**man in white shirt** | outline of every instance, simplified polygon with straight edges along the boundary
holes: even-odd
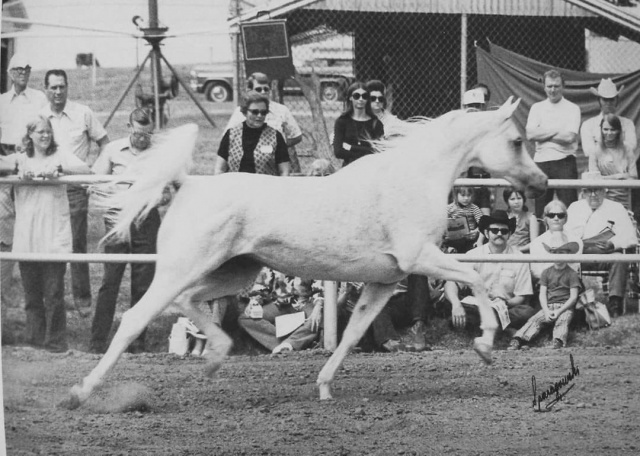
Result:
[[[287,143],[290,160],[291,172],[300,173],[301,171],[298,158],[295,151],[294,146],[302,141],[302,132],[297,122],[290,111],[287,107],[273,100],[269,100],[269,111],[265,120],[268,125],[277,130],[283,135]],[[271,88],[271,82],[266,74],[257,72],[251,74],[247,80],[247,88],[263,94],[269,96]],[[241,111],[239,106],[234,111],[226,126],[225,131],[245,121],[245,116]]]
[[[628,212],[621,204],[605,198],[606,188],[584,188],[583,192],[584,198],[573,203],[567,209],[567,222],[564,228],[566,232],[582,239],[584,244],[584,253],[593,253],[608,254],[621,251],[636,246],[638,241],[635,229]],[[613,317],[622,313],[628,275],[628,263],[608,263],[598,264],[586,263],[581,266],[583,270],[593,269],[597,270],[608,269],[609,273],[609,310]],[[590,172],[582,174],[584,179],[600,179],[599,173]]]
[[[632,120],[618,115],[617,110],[619,99],[619,95],[624,87],[623,85],[619,91],[611,78],[602,79],[597,89],[590,88],[591,93],[598,97],[598,100],[601,110],[598,115],[587,120],[583,123],[580,129],[580,137],[584,154],[588,157],[594,155],[600,141],[601,135],[601,124],[604,115],[609,114],[616,114],[620,120],[622,128],[622,138],[625,148],[634,151],[637,159],[637,138],[635,126]]]
[[[535,142],[535,151],[534,160],[542,171],[551,179],[578,179],[576,153],[578,146],[578,136],[581,118],[580,108],[563,97],[564,81],[562,75],[556,70],[550,70],[543,74],[544,89],[547,96],[546,100],[533,104],[529,113],[526,128],[527,139]],[[542,197],[536,198],[536,216],[540,218],[546,205],[553,199],[555,191],[558,198],[568,206],[577,199],[577,193],[575,189],[566,189],[548,189]]]
[[[45,76],[45,89],[49,104],[42,109],[41,114],[49,119],[53,127],[55,140],[61,150],[71,151],[88,165],[92,164],[90,155],[92,142],[96,142],[100,150],[109,142],[108,134],[89,107],[68,100],[68,79],[65,71],[58,69],[48,70]],[[83,186],[75,186],[69,185],[68,188],[74,253],[87,253],[88,207],[88,196],[86,190]],[[73,296],[77,307],[84,308],[91,306],[91,295],[88,263],[72,263],[71,268]]]
[[[22,139],[26,133],[26,125],[46,105],[47,101],[45,94],[38,90],[28,87],[31,68],[27,55],[15,53],[8,64],[8,76],[12,83],[12,87],[5,93],[0,96],[0,155],[6,155],[14,153],[17,147],[22,145]],[[11,251],[15,218],[14,204],[11,195],[13,187],[3,184],[0,188],[0,251]],[[6,306],[10,307],[17,303],[17,291],[15,287],[17,281],[13,279],[14,262],[2,261],[1,266],[1,286],[2,301]]]

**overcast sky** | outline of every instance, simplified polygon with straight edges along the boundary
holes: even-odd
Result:
[[[37,25],[33,25],[28,33],[38,36],[18,38],[16,44],[16,51],[28,53],[35,69],[43,69],[55,67],[68,68],[75,67],[75,54],[83,52],[94,52],[103,67],[135,67],[137,55],[141,62],[148,52],[149,48],[144,41],[125,36],[91,33]],[[131,33],[137,31],[131,20],[137,14],[148,21],[148,0],[22,0],[30,20],[98,29],[115,30]],[[160,24],[169,27],[169,33],[218,29],[224,29],[228,13],[229,0],[157,0]],[[231,59],[230,43],[228,34],[201,35],[167,38],[163,41],[163,53],[172,64],[180,65],[213,61],[227,61]]]

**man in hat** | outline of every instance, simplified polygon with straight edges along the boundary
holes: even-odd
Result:
[[[599,187],[584,187],[583,192],[584,198],[573,203],[568,208],[565,229],[567,233],[572,234],[582,239],[584,246],[583,253],[606,254],[620,252],[636,246],[638,241],[632,221],[627,211],[622,204],[605,198],[607,189]],[[623,298],[625,294],[628,275],[628,263],[586,263],[582,265],[582,270],[598,270],[607,269],[609,274],[609,294],[608,307],[612,316],[617,316],[623,312]],[[583,173],[582,178],[588,180],[599,180],[603,177],[597,172]]]
[[[484,92],[479,89],[472,89],[467,91],[463,94],[463,98],[462,102],[464,109],[471,109],[481,111],[485,111],[485,99]]]
[[[107,133],[91,109],[87,106],[68,100],[68,80],[66,72],[60,69],[51,69],[45,75],[45,90],[49,103],[42,109],[41,114],[50,120],[59,149],[73,153],[88,165],[93,164],[90,154],[93,141],[101,149],[110,141]],[[87,253],[88,212],[88,194],[84,187],[76,185],[69,185],[67,191],[69,199],[74,253]],[[91,297],[89,267],[88,263],[73,263],[71,267],[72,289],[76,307],[82,308],[91,306]]]
[[[10,59],[8,75],[13,84],[10,90],[0,96],[0,155],[6,155],[14,153],[17,147],[22,144],[22,140],[26,133],[26,124],[48,103],[45,94],[38,90],[28,87],[31,68],[26,55],[17,53]],[[12,245],[15,214],[13,200],[11,196],[12,188],[3,184],[0,188],[0,251],[11,251]],[[2,302],[11,307],[17,300],[17,293],[15,286],[17,281],[13,279],[14,262],[2,261],[1,266],[1,286]]]
[[[584,154],[588,157],[594,155],[601,140],[601,125],[604,114],[615,114],[619,117],[622,128],[622,137],[625,148],[633,150],[637,158],[637,137],[635,127],[633,121],[627,118],[618,115],[617,111],[619,99],[619,95],[625,86],[622,86],[619,91],[611,78],[601,79],[597,89],[591,87],[590,90],[598,99],[600,107],[600,114],[585,121],[580,128],[580,137]]]
[[[512,334],[536,313],[529,303],[533,290],[529,266],[525,263],[505,263],[491,262],[489,263],[472,263],[474,270],[479,273],[488,290],[489,298],[493,301],[502,301],[508,309],[510,324],[506,327],[506,331]],[[495,254],[506,254],[523,255],[518,249],[508,245],[507,241],[516,228],[516,219],[508,217],[507,213],[502,210],[496,210],[488,216],[484,216],[480,219],[479,228],[486,238],[488,243],[468,251],[467,255],[485,256]],[[446,282],[445,287],[445,295],[452,306],[452,322],[455,328],[464,328],[467,324],[467,320],[473,319],[473,325],[477,325],[479,321],[479,313],[476,305],[469,303],[463,303],[460,298],[459,286],[454,282]]]
[[[526,133],[529,140],[535,142],[535,151],[534,160],[540,169],[551,179],[578,179],[576,155],[581,117],[580,108],[575,104],[565,99],[563,95],[564,81],[562,74],[556,70],[549,70],[543,74],[543,81],[546,100],[533,104],[530,110],[526,126]],[[567,206],[577,200],[577,191],[571,188],[557,189],[550,188],[542,197],[536,198],[535,208],[538,219],[542,216],[544,208],[554,197],[554,192]]]

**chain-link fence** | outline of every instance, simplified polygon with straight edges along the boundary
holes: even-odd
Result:
[[[485,48],[491,43],[549,65],[571,70],[610,73],[622,73],[640,69],[640,44],[631,40],[640,38],[635,33],[605,19],[592,17],[556,17],[436,14],[392,12],[345,11],[300,8],[286,14],[295,67],[302,76],[315,72],[319,77],[322,108],[327,127],[331,129],[336,118],[343,109],[343,95],[351,81],[378,79],[386,84],[391,112],[402,119],[417,115],[433,117],[460,107],[461,93],[478,82],[475,53],[476,45]],[[308,103],[294,82],[288,81],[282,91],[283,102],[291,109],[305,133],[305,140],[297,147],[299,156],[310,156],[317,147],[315,137],[309,133],[315,126],[312,120]]]

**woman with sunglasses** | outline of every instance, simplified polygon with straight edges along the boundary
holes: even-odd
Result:
[[[545,206],[543,213],[543,220],[547,230],[542,234],[531,241],[530,250],[530,255],[544,255],[549,253],[551,248],[557,248],[566,243],[577,243],[579,248],[577,253],[582,253],[583,249],[583,242],[579,237],[575,236],[564,229],[568,219],[567,208],[565,204],[560,200],[554,199]],[[553,265],[553,263],[531,263],[531,271],[534,279],[539,279],[543,271]],[[580,267],[580,263],[571,263],[569,264],[574,270],[579,271]]]
[[[589,172],[600,172],[604,179],[615,180],[636,179],[638,178],[634,151],[625,146],[622,127],[620,118],[614,114],[605,114],[600,124],[600,136],[593,154],[589,155]],[[609,188],[607,192],[606,198],[621,203],[627,210],[631,210],[631,194],[630,189],[616,188]]]
[[[265,120],[268,112],[270,100],[268,96],[254,91],[249,91],[243,98],[240,108],[246,118],[244,122],[232,127],[225,132],[219,146],[214,170],[214,174],[221,174],[227,172],[245,172],[250,173],[286,176],[290,174],[290,160],[285,140],[281,133],[266,124]]]
[[[366,83],[366,88],[370,95],[370,101],[372,112],[382,123],[384,128],[385,136],[388,137],[398,133],[403,122],[396,116],[391,113],[387,108],[388,104],[386,94],[387,93],[385,85],[380,80],[371,80]]]
[[[379,139],[384,136],[384,128],[382,123],[372,111],[368,92],[364,83],[357,81],[348,88],[346,102],[346,109],[335,122],[333,146],[335,156],[343,161],[343,166],[374,152],[369,141]]]

